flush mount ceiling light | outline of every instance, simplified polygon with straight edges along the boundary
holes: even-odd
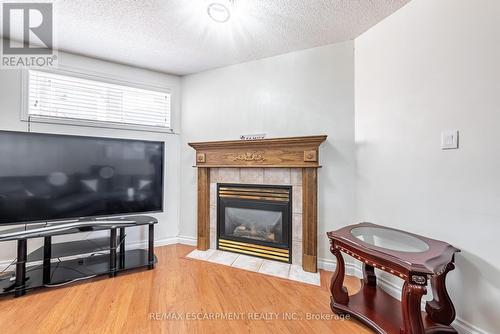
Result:
[[[231,13],[228,5],[230,5],[234,2],[229,0],[227,4],[226,4],[219,2],[210,3],[207,9],[207,12],[210,18],[216,22],[220,23],[224,23],[228,21],[231,17]]]

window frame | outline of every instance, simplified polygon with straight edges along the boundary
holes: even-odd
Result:
[[[67,76],[113,84],[170,94],[170,128],[135,124],[119,123],[98,121],[79,119],[68,119],[45,116],[33,115],[29,115],[29,69],[23,69],[21,74],[22,92],[21,115],[21,121],[26,122],[33,122],[51,124],[89,127],[141,131],[164,133],[173,134],[175,125],[174,122],[173,94],[170,88],[156,86],[137,82],[133,82],[106,75],[65,66],[60,66],[56,69],[41,69],[37,68],[32,70],[54,74]]]

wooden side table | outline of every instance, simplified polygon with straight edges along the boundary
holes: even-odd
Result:
[[[455,317],[455,309],[446,289],[445,281],[447,273],[454,269],[454,254],[460,250],[446,243],[406,232],[369,223],[360,223],[327,233],[331,245],[330,250],[337,260],[337,266],[331,282],[331,308],[335,313],[351,315],[378,333],[400,334],[447,333],[457,333],[451,325]],[[363,278],[361,291],[353,296],[348,296],[347,291],[343,284],[345,273],[345,265],[342,253],[348,254],[363,263]],[[394,298],[377,286],[377,278],[375,274],[375,268],[398,277],[404,281],[401,302]],[[428,281],[430,281],[434,299],[426,303],[426,312],[421,312],[421,297],[426,294]]]

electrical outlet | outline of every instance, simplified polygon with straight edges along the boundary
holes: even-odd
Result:
[[[459,131],[457,130],[452,130],[448,131],[443,131],[441,134],[441,147],[443,150],[452,149],[458,149],[459,147]]]

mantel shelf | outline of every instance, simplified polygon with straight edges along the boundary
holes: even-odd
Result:
[[[254,140],[236,140],[222,141],[196,142],[187,144],[196,150],[217,149],[243,148],[250,147],[291,146],[300,146],[309,145],[318,146],[327,139],[327,135],[320,135],[316,136],[287,137],[281,138],[274,138]]]
[[[189,143],[189,145],[196,150],[196,167],[213,168],[222,168],[226,167],[241,168],[257,167],[264,168],[319,168],[319,146],[327,139],[326,135],[315,136],[293,137],[256,140],[218,141]]]
[[[295,164],[285,165],[287,164],[269,165],[231,165],[229,166],[224,164],[220,164],[220,165],[215,164],[213,165],[194,165],[191,167],[198,168],[225,168],[229,167],[234,168],[307,168],[322,168],[322,166],[320,165],[311,166],[307,166]]]

